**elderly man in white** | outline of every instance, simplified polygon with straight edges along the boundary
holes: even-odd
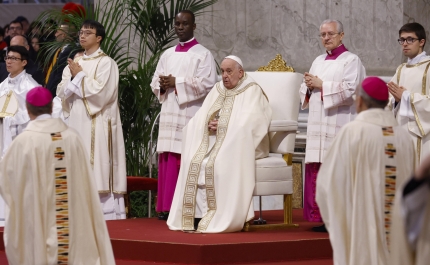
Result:
[[[305,172],[304,219],[313,222],[320,222],[322,221],[318,206],[315,201],[316,181],[317,175],[325,154],[334,138],[341,128],[356,116],[356,111],[353,98],[357,85],[364,79],[365,74],[365,70],[358,56],[348,51],[342,42],[344,36],[343,25],[339,20],[324,20],[320,27],[320,36],[322,43],[326,50],[325,53],[317,57],[312,64],[310,71],[305,74],[304,81],[300,88],[300,95],[303,109],[309,108],[305,162],[306,163]],[[326,232],[326,230],[324,226],[314,227],[314,231]]]
[[[194,231],[204,233],[234,232],[242,229],[245,222],[253,218],[252,196],[255,183],[255,159],[264,157],[268,155],[269,149],[267,134],[272,112],[267,99],[261,87],[250,77],[245,74],[241,60],[235,56],[228,56],[221,62],[222,82],[217,83],[206,98],[201,108],[184,129],[183,136],[181,168],[169,217],[167,223],[170,230]]]

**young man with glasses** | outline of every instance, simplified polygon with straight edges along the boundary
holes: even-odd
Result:
[[[408,58],[406,63],[401,64],[397,69],[395,74],[392,79],[388,84],[389,90],[391,97],[389,105],[393,111],[399,124],[403,126],[409,133],[413,140],[416,147],[418,161],[419,161],[430,154],[430,101],[429,97],[430,77],[429,73],[430,63],[430,58],[423,49],[426,43],[426,33],[424,27],[418,23],[414,22],[403,25],[399,31],[399,37],[398,41],[401,46],[404,55]]]
[[[85,20],[79,32],[80,45],[85,49],[84,56],[80,57],[76,62],[69,58],[68,65],[64,68],[62,81],[57,88],[57,96],[62,99],[64,116],[68,119],[68,125],[76,130],[82,138],[93,169],[104,214],[105,220],[120,219],[125,219],[125,209],[123,196],[126,192],[126,175],[125,150],[118,103],[118,87],[119,73],[117,63],[101,50],[100,46],[105,37],[105,29],[99,22],[91,20]]]
[[[357,85],[364,79],[365,73],[365,69],[361,62],[360,58],[346,49],[342,41],[344,36],[343,27],[341,21],[328,19],[321,23],[319,36],[325,49],[324,53],[316,58],[312,64],[310,71],[305,73],[303,82],[300,88],[300,93],[302,109],[309,108],[305,162],[304,213],[304,219],[313,222],[322,222],[318,206],[315,200],[317,175],[325,154],[336,135],[344,125],[355,118],[356,114],[353,97]],[[314,227],[313,231],[323,232],[327,232],[323,224],[322,226]]]
[[[4,40],[7,44],[8,48],[10,46],[10,42],[13,37],[17,35],[23,35],[24,33],[23,27],[21,22],[14,20],[9,25],[8,31],[8,35]]]

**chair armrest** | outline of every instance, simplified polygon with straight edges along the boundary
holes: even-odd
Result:
[[[298,129],[298,123],[297,121],[289,120],[272,120],[269,127],[269,132],[278,132],[293,131],[297,131]]]

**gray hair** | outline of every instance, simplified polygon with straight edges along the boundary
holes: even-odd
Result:
[[[339,33],[344,32],[343,29],[343,25],[339,20],[331,19],[327,19],[323,21],[320,26],[320,31],[321,29],[321,28],[324,24],[335,23],[336,23],[337,27],[337,30]]]
[[[375,99],[368,95],[364,90],[361,84],[356,88],[356,94],[361,97],[364,103],[369,109],[372,108],[379,108],[384,109],[387,104],[388,104],[389,100],[385,100],[383,101]]]

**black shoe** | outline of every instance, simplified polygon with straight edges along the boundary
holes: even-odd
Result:
[[[201,220],[201,218],[194,218],[194,227],[196,231],[198,229],[198,225]]]
[[[162,220],[166,221],[168,219],[169,213],[170,212],[167,212],[163,213],[165,212],[160,212],[158,216],[158,220]]]
[[[328,232],[325,226],[325,224],[322,224],[324,225],[314,227],[313,226],[312,231],[317,232],[326,232],[326,233]]]

